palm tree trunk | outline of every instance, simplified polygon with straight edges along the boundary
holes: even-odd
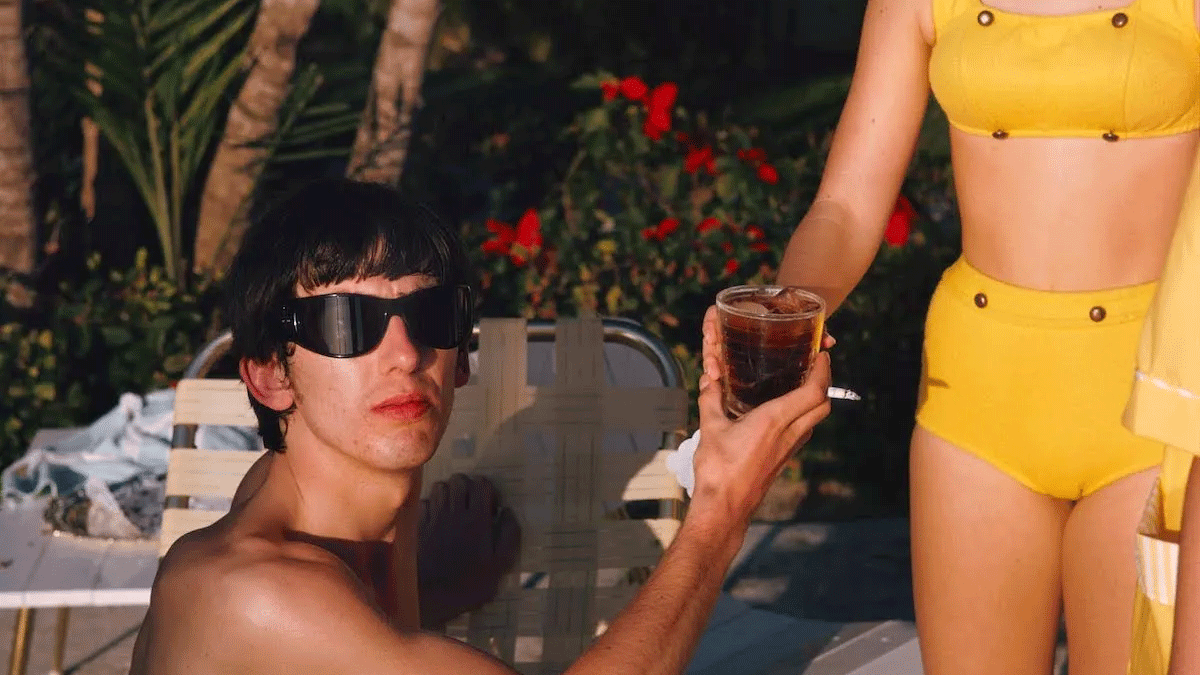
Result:
[[[21,0],[0,0],[0,59],[5,65],[0,71],[0,267],[27,273],[32,271],[37,243],[37,227],[32,198],[35,173],[33,162],[29,82],[21,10]]]
[[[207,273],[227,267],[246,227],[248,206],[268,155],[268,150],[250,145],[268,136],[277,129],[280,108],[287,95],[296,64],[297,45],[306,33],[319,4],[319,0],[262,0],[248,49],[250,65],[246,79],[228,114],[223,136],[212,161],[201,201],[193,259],[196,272]]]
[[[440,10],[440,0],[392,0],[376,60],[366,108],[357,133],[347,174],[354,178],[393,185],[399,182],[411,134],[411,123],[419,106],[421,86],[430,46]]]

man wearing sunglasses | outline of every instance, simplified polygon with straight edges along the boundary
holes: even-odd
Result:
[[[132,674],[215,673],[515,673],[509,666],[454,639],[423,629],[459,610],[452,592],[440,608],[418,591],[418,540],[435,510],[420,506],[421,466],[434,454],[449,417],[455,390],[469,379],[466,343],[472,323],[472,274],[457,234],[424,209],[384,187],[333,179],[311,184],[275,205],[253,223],[228,274],[234,347],[269,453],[245,480],[227,517],[178,541],[163,559],[133,658]],[[568,672],[577,673],[680,673],[686,666],[754,511],[783,463],[828,413],[829,360],[822,354],[804,387],[759,407],[735,423],[725,418],[720,405],[715,318],[711,309],[705,318],[704,367],[699,404],[703,436],[695,455],[694,495],[684,524],[640,593]],[[513,535],[502,531],[478,539],[478,558],[495,560],[494,550]],[[495,508],[492,491],[460,488],[459,495]],[[451,487],[441,487],[431,499],[452,502]],[[487,568],[474,576],[495,578]]]

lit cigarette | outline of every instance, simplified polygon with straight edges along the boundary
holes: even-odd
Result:
[[[862,400],[862,397],[854,391],[844,388],[838,387],[829,387],[827,390],[827,396],[832,399],[838,399],[854,401],[858,401]]]

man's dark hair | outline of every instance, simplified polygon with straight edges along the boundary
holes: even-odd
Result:
[[[468,259],[459,234],[424,205],[406,198],[391,187],[345,179],[320,179],[298,187],[253,218],[227,275],[228,314],[233,336],[231,355],[236,361],[245,358],[265,363],[275,357],[286,371],[290,352],[282,330],[282,305],[294,297],[297,286],[306,290],[350,279],[379,276],[394,279],[413,274],[428,274],[444,284],[475,284]],[[284,425],[293,408],[277,412],[249,397],[257,418],[265,448],[282,451]]]

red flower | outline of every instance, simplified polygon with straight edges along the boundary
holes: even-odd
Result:
[[[701,166],[707,166],[713,163],[713,151],[711,147],[706,146],[701,148],[693,148],[689,150],[685,158],[684,165],[684,170],[690,174],[695,174]]]
[[[660,241],[678,229],[679,225],[678,219],[674,218],[664,218],[657,227],[656,233]]]
[[[765,242],[754,242],[749,245],[749,248],[753,251],[761,253],[769,252],[770,246]]]
[[[630,100],[635,101],[640,101],[646,96],[648,89],[647,85],[640,77],[634,76],[630,76],[621,80],[618,86],[620,93]]]
[[[759,226],[753,225],[748,225],[745,230],[745,234],[750,241],[757,241],[765,238],[765,233]]]
[[[487,253],[499,255],[507,254],[511,244],[496,240],[487,240],[481,246],[482,250]]]
[[[511,248],[512,243],[516,240],[516,233],[513,227],[493,219],[486,219],[485,226],[488,230],[497,236],[484,242],[481,247],[484,252],[499,255],[507,255]]]
[[[494,219],[487,219],[484,226],[496,236],[484,242],[481,247],[484,252],[499,255],[508,255],[513,265],[522,266],[539,253],[543,240],[540,230],[540,223],[535,209],[528,209],[519,220],[515,228]]]
[[[742,149],[738,150],[737,155],[740,160],[753,164],[766,161],[766,152],[761,148],[752,147],[748,149]]]
[[[511,227],[499,221],[490,218],[486,220],[485,225],[486,229],[498,235],[502,236],[512,231]]]
[[[733,259],[729,259],[726,263],[724,267],[724,272],[726,275],[730,275],[736,272],[739,268],[739,264],[737,260]]]
[[[671,114],[678,90],[677,84],[670,82],[666,82],[657,86],[650,92],[646,101],[647,117],[643,125],[643,133],[653,140],[659,140],[663,134],[671,129]]]
[[[516,239],[517,243],[531,248],[536,247],[540,247],[543,241],[540,229],[540,220],[535,209],[529,208],[521,217],[518,221],[516,228]]]
[[[525,264],[539,253],[543,241],[540,229],[540,221],[536,211],[530,207],[521,217],[516,226],[515,242],[509,253],[510,260],[516,265],[520,266]]]
[[[641,232],[641,236],[648,241],[664,241],[665,238],[677,230],[679,226],[679,221],[675,218],[665,218],[655,227],[650,227],[644,228]]]
[[[672,82],[664,82],[655,87],[649,94],[646,106],[652,114],[657,111],[665,111],[669,112],[674,105],[678,92],[678,86]]]
[[[697,231],[700,235],[714,230],[717,230],[721,228],[721,222],[717,219],[713,217],[706,217],[697,224]]]
[[[608,101],[614,100],[620,92],[620,83],[617,81],[607,81],[600,84],[603,100]]]
[[[726,241],[721,243],[721,247],[724,252],[728,254],[733,252],[734,248],[733,243]]]
[[[903,246],[908,240],[912,230],[912,224],[917,214],[911,202],[903,195],[899,195],[885,230],[884,239],[891,246],[896,247]]]
[[[766,183],[773,185],[778,182],[778,172],[772,165],[765,163],[758,166],[757,171],[758,178]]]

